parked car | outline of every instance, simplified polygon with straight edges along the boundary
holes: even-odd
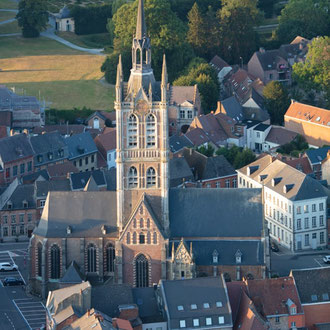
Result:
[[[328,256],[324,256],[323,259],[324,263],[330,263],[330,255],[326,255]]]
[[[12,277],[8,277],[3,280],[3,285],[6,286],[10,286],[25,285],[24,281],[21,279]]]
[[[274,252],[278,252],[279,250],[278,246],[273,242],[272,244],[271,242],[271,250]]]
[[[16,264],[12,264],[8,262],[2,262],[4,263],[0,263],[0,271],[16,271],[18,270],[18,266]]]

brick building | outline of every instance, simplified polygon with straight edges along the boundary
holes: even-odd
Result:
[[[206,267],[202,272],[211,275],[220,272],[224,266],[231,277],[240,278],[250,273],[255,278],[265,277],[269,265],[268,240],[264,235],[261,193],[261,189],[170,189],[169,150],[169,125],[168,110],[170,98],[165,55],[163,61],[161,82],[156,83],[151,66],[151,49],[144,18],[143,0],[139,0],[137,26],[132,48],[132,68],[129,81],[124,83],[121,57],[117,69],[116,96],[117,170],[116,191],[101,191],[91,176],[83,191],[65,192],[50,192],[47,197],[41,219],[30,242],[29,252],[30,262],[30,288],[46,297],[48,291],[59,287],[61,279],[72,261],[76,261],[81,273],[88,279],[101,282],[107,280],[111,283],[127,283],[137,287],[147,287],[169,277],[194,277],[193,268],[199,273],[198,264]],[[182,238],[193,243],[188,265],[183,254],[177,253],[174,262],[170,256],[170,249],[176,249],[176,242]],[[205,256],[197,259],[201,250],[199,242],[211,240]],[[226,262],[224,252],[227,243],[232,246],[231,253]],[[217,261],[212,257],[215,250],[219,253]],[[190,274],[183,269],[186,265],[187,271],[191,265]]]

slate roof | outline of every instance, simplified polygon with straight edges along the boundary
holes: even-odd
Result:
[[[293,277],[298,290],[302,305],[303,304],[318,303],[322,303],[326,302],[330,303],[330,267],[324,267],[326,268],[303,269],[295,270],[291,270],[290,276]]]
[[[75,261],[72,261],[66,271],[62,278],[61,278],[59,282],[63,284],[78,284],[83,282],[84,280],[84,278],[80,271],[79,267]]]
[[[273,143],[280,145],[285,145],[283,144],[290,143],[297,135],[297,133],[289,130],[284,127],[276,126],[272,126],[265,140],[265,141]]]
[[[67,125],[63,124],[61,125],[47,125],[40,127],[35,127],[32,132],[34,134],[42,134],[46,132],[48,133],[51,132],[58,131],[62,136],[73,134],[83,133],[85,129],[85,125],[75,124],[71,124]]]
[[[65,19],[63,18],[68,18],[72,17],[72,16],[68,7],[66,6],[64,6],[60,11],[58,15],[58,18]]]
[[[74,192],[49,192],[39,224],[35,229],[34,234],[46,237],[110,237],[114,237],[118,236],[117,227],[117,214],[116,193],[107,191],[88,192],[78,191]],[[67,229],[68,225],[72,229],[71,234],[67,234]],[[104,225],[107,233],[103,234],[102,229]]]
[[[261,240],[233,240],[235,239],[227,240],[209,240],[211,239],[204,240],[200,239],[188,240],[190,239],[184,241],[188,247],[192,242],[193,257],[196,265],[210,266],[217,265],[230,265],[232,266],[237,265],[235,255],[238,250],[242,253],[240,265],[264,265],[264,247]],[[216,250],[218,254],[218,263],[213,263],[213,252]],[[170,241],[170,246],[174,242],[175,250],[181,240]]]
[[[4,126],[9,127],[11,128],[12,122],[12,112],[10,111],[0,111],[0,126]]]
[[[23,183],[26,184],[30,183],[34,183],[37,179],[41,178],[45,180],[49,180],[49,176],[47,170],[45,169],[43,169],[30,174],[26,175],[21,178]]]
[[[49,165],[47,168],[48,173],[51,178],[56,177],[66,177],[68,173],[77,173],[80,171],[70,162],[69,161],[59,164],[57,164]]]
[[[285,59],[282,55],[280,51],[281,50],[267,50],[263,52],[258,51],[255,53],[264,71],[274,70],[277,69],[277,64],[280,59]]]
[[[28,205],[27,209],[35,209],[36,207],[35,201],[34,198],[34,185],[32,184],[21,184],[16,187],[16,188],[8,200],[12,203],[12,205],[11,209],[14,210],[26,209],[23,205],[23,201],[27,201]],[[6,203],[3,209],[7,209],[7,203]]]
[[[112,169],[107,169],[103,171],[105,179],[107,186],[107,190],[110,191],[116,191],[116,168],[110,168]]]
[[[255,127],[254,128],[253,130],[263,132],[269,128],[271,126],[266,124],[261,123],[259,124]]]
[[[195,128],[190,130],[185,134],[185,135],[188,140],[195,146],[199,146],[209,142],[211,141],[204,131],[200,128]]]
[[[306,154],[309,159],[309,160],[312,165],[317,164],[321,164],[321,163],[327,156],[328,151],[330,150],[330,146],[328,147],[324,147],[316,149],[310,149],[306,151]]]
[[[76,158],[82,157],[97,152],[97,148],[90,133],[88,132],[83,132],[85,133],[76,134],[66,138],[65,140],[69,150],[69,159],[72,160]]]
[[[177,158],[170,159],[169,163],[170,173],[170,187],[176,187],[182,184],[184,179],[186,181],[191,181],[195,179],[192,172],[187,162],[184,157],[175,157]]]
[[[118,316],[119,312],[118,307],[120,305],[126,304],[130,304],[134,303],[132,291],[132,287],[127,284],[104,284],[106,285],[94,286],[92,288],[92,300],[91,305],[95,308],[108,315],[112,317]]]
[[[78,190],[83,190],[85,187],[91,175],[92,175],[95,181],[98,186],[106,186],[107,184],[104,174],[102,170],[96,170],[92,171],[83,172],[75,173],[71,173],[70,176],[71,186],[73,191]]]
[[[207,157],[206,162],[201,178],[203,180],[209,180],[215,178],[223,177],[237,174],[235,170],[232,166],[227,160],[224,156],[220,155],[219,156],[211,157]]]
[[[263,316],[287,314],[288,316],[289,312],[288,307],[286,303],[290,298],[297,307],[297,314],[303,313],[303,311],[296,286],[292,277],[280,277],[282,278],[262,279],[247,280],[248,294],[254,303],[257,309]]]
[[[223,277],[202,277],[192,279],[165,281],[161,281],[160,285],[166,302],[168,314],[169,314],[168,327],[172,329],[180,329],[180,320],[185,320],[187,328],[193,328],[193,319],[198,318],[200,327],[206,327],[206,317],[211,317],[213,326],[219,325],[218,316],[224,316],[224,324],[221,326],[227,325],[228,327],[232,326],[232,319],[228,295]],[[191,309],[192,304],[198,305],[196,309]],[[209,303],[209,308],[204,308],[204,303]],[[216,306],[216,302],[221,302],[221,307]],[[184,310],[178,310],[178,306],[182,306]]]
[[[175,153],[181,150],[185,147],[193,147],[193,143],[184,135],[180,135],[174,134],[176,135],[172,135],[169,139],[169,143],[170,149],[172,153]]]
[[[228,116],[238,121],[243,120],[243,109],[241,105],[238,101],[235,96],[232,96],[228,98],[221,101],[221,104],[225,111]]]
[[[39,198],[46,198],[49,191],[71,191],[70,182],[67,178],[63,180],[43,181],[37,181],[35,182],[36,190],[36,197]]]
[[[260,237],[263,227],[262,223],[263,213],[261,193],[261,189],[209,189],[191,188],[187,189],[171,188],[169,196],[170,232],[172,238],[191,237],[233,237],[233,228],[235,228],[235,236],[240,237]]]
[[[34,153],[29,140],[26,134],[18,134],[0,139],[0,157],[4,163],[15,161],[23,158],[33,156]]]
[[[164,322],[164,318],[158,307],[155,291],[154,287],[146,287],[144,288],[133,288],[132,290],[134,302],[138,307],[139,311],[139,315],[143,323]]]

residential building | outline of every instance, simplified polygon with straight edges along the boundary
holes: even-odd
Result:
[[[231,310],[225,281],[222,275],[217,277],[207,277],[191,279],[168,281],[161,280],[159,286],[158,292],[160,305],[167,320],[168,324],[168,329],[190,329],[194,328],[199,329],[233,329]]]
[[[68,158],[80,172],[93,170],[97,168],[97,148],[94,142],[92,137],[89,132],[85,132],[80,134],[76,134],[66,138],[65,141],[68,147],[69,154]]]
[[[185,132],[190,125],[194,117],[199,115],[203,113],[202,111],[200,97],[197,85],[193,86],[171,86],[168,92],[169,101],[168,110],[169,132],[170,136],[176,133]]]
[[[326,169],[325,173],[325,177],[323,171],[323,170],[328,168],[329,167],[328,160],[330,150],[330,146],[320,148],[316,149],[312,149],[306,150],[305,155],[306,155],[314,174],[316,179],[319,180],[323,180],[323,179],[327,180],[329,177],[329,173]]]
[[[86,121],[89,128],[96,129],[100,130],[110,126],[116,126],[116,115],[115,111],[110,112],[106,111],[96,111],[88,117]]]
[[[46,133],[36,136],[30,136],[30,142],[34,151],[34,169],[37,171],[46,168],[52,164],[60,164],[66,161],[68,157],[68,146],[66,145],[64,137],[60,133],[55,131],[56,132]]]
[[[60,133],[63,137],[67,137],[71,135],[76,134],[83,133],[85,130],[86,126],[79,124],[70,124],[66,123],[68,124],[50,125],[46,125],[39,127],[35,127],[32,132],[33,135],[39,135],[41,134],[54,132],[56,131]]]
[[[56,31],[67,32],[75,32],[75,24],[74,19],[71,13],[69,7],[65,6],[58,12],[60,13],[53,13],[50,15],[51,19],[51,23],[54,27]]]
[[[233,68],[220,57],[217,55],[215,55],[212,59],[209,64],[216,70],[218,76],[218,80],[220,84],[222,83],[224,78],[232,69]]]
[[[0,85],[0,112],[11,112],[11,128],[16,131],[20,132],[24,129],[32,129],[36,127],[40,126],[44,124],[44,111],[36,97],[33,96],[19,95],[7,88],[3,85]]]
[[[189,185],[190,184],[195,182],[195,178],[189,165],[184,157],[175,157],[171,159],[170,160],[170,187],[185,187]]]
[[[284,117],[284,124],[286,128],[299,134],[305,137],[306,140],[310,146],[318,147],[322,147],[330,144],[330,111],[326,109],[319,108],[294,101],[292,101]]]
[[[330,324],[330,316],[329,312],[330,308],[330,267],[323,268],[303,269],[295,270],[291,270],[290,276],[294,281],[298,291],[302,307],[303,307],[305,316],[305,326],[309,329],[329,328]]]
[[[113,167],[116,167],[116,130],[114,129],[107,132],[108,133],[103,133],[97,136],[94,140],[95,143],[99,151],[107,162],[107,168],[109,169]]]
[[[217,102],[217,108],[215,112],[216,113],[222,113],[228,116],[238,122],[243,120],[245,119],[244,115],[243,108],[235,96],[232,96],[220,101]]]
[[[184,135],[174,134],[176,135],[172,135],[169,139],[169,145],[171,153],[175,156],[178,153],[186,147],[191,148],[195,145]]]
[[[119,284],[129,284],[135,287],[150,287],[161,279],[189,277],[203,273],[211,275],[227,272],[229,277],[240,278],[249,274],[255,278],[263,278],[269,273],[268,239],[263,230],[261,189],[194,189],[170,188],[169,149],[169,122],[168,113],[170,88],[168,83],[166,60],[164,56],[160,83],[155,81],[151,64],[151,44],[148,36],[144,17],[143,0],[139,0],[136,31],[132,45],[132,70],[128,82],[124,82],[121,57],[117,67],[116,96],[115,106],[117,118],[117,144],[116,191],[101,191],[94,177],[89,177],[83,191],[61,192],[49,191],[40,221],[33,234],[29,248],[30,266],[30,287],[45,298],[48,291],[58,288],[66,270],[73,260],[77,262],[83,276],[97,282],[107,281]],[[176,253],[176,245],[183,239],[191,248],[189,258],[185,259],[184,254]],[[39,266],[38,252],[50,261]],[[171,256],[170,250],[174,244],[175,257]],[[230,251],[227,255],[222,257],[222,251]],[[218,255],[218,259],[212,257],[215,250]],[[36,274],[40,266],[42,277]],[[68,139],[80,136],[75,134]],[[85,148],[87,144],[79,144]]]
[[[251,299],[260,315],[268,321],[266,322],[270,325],[270,329],[286,330],[305,327],[305,320],[304,309],[301,304],[295,282],[292,277],[282,277],[278,278],[255,280],[247,280],[246,288],[248,297]]]
[[[10,111],[0,111],[0,138],[10,136],[10,132],[12,125],[12,112]]]
[[[275,149],[282,145],[289,143],[295,139],[298,134],[295,132],[289,130],[284,127],[272,125],[270,130],[264,141],[263,150],[266,151],[270,151]]]
[[[71,173],[69,177],[71,189],[73,191],[83,191],[91,178],[93,178],[93,180],[98,188],[98,190],[106,190],[107,186],[107,181],[105,175],[105,171],[101,170],[95,170],[93,171],[82,172],[76,173]]]
[[[322,185],[317,181],[309,176],[279,160],[274,160],[271,156],[267,155],[262,158],[238,170],[238,188],[263,188],[265,221],[269,230],[270,237],[278,241],[281,245],[294,252],[300,250],[321,248],[327,246],[327,226],[326,222],[327,216],[326,210],[327,196]]]
[[[31,145],[29,140],[26,134],[18,134],[16,135],[0,139],[0,185],[12,182],[16,178],[22,177],[22,176],[33,173],[34,168],[34,164],[33,160],[34,152]]]

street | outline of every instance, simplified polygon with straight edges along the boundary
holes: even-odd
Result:
[[[45,324],[45,309],[39,299],[26,294],[23,286],[10,286],[4,287],[2,284],[2,280],[7,277],[23,278],[26,284],[28,276],[27,253],[28,242],[18,243],[4,243],[0,244],[0,262],[15,262],[19,269],[19,272],[0,272],[0,330],[21,329],[38,329],[41,325]]]

